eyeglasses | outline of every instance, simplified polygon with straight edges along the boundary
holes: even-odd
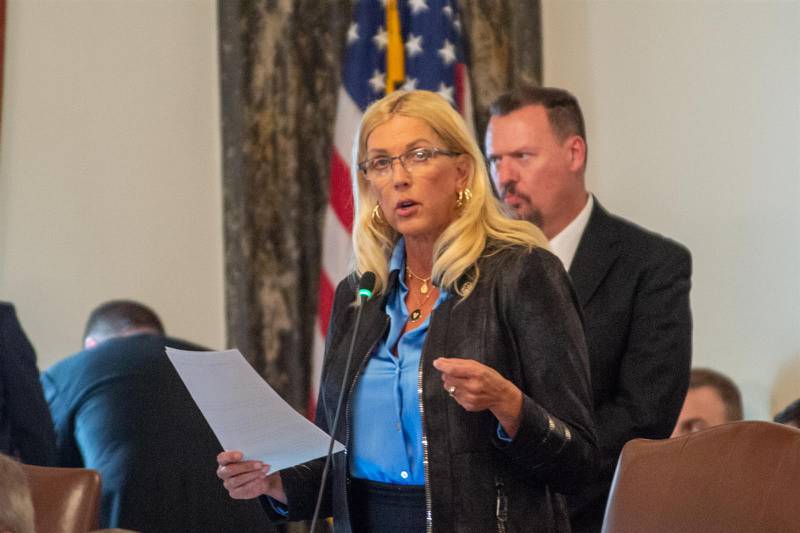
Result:
[[[384,184],[393,175],[393,166],[394,160],[399,160],[401,165],[405,171],[413,175],[415,173],[425,169],[430,163],[432,159],[439,155],[451,157],[462,155],[458,152],[453,152],[438,148],[432,147],[430,148],[415,148],[397,156],[393,156],[383,155],[368,159],[358,164],[358,168],[365,174],[366,179],[377,184]]]

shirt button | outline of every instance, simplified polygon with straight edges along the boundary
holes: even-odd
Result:
[[[401,471],[400,476],[401,474],[401,478],[406,479],[407,479],[409,475],[407,471]]]
[[[400,423],[396,423],[395,425],[396,427],[396,429],[399,433],[401,430],[401,425]]]

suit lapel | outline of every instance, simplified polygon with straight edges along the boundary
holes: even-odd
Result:
[[[606,276],[610,268],[617,258],[620,250],[616,245],[619,240],[613,229],[612,220],[608,213],[595,198],[595,203],[588,223],[580,241],[570,268],[569,274],[578,295],[581,306],[585,308],[601,282]]]

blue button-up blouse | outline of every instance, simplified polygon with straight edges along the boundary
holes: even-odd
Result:
[[[405,267],[405,246],[402,237],[396,245],[390,263],[390,271],[398,270],[399,286],[388,296],[385,310],[391,320],[388,333],[375,349],[354,391],[353,404],[353,441],[351,447],[351,473],[354,477],[386,483],[409,485],[424,485],[424,477],[420,404],[418,389],[420,356],[429,327],[430,315],[421,326],[403,334],[409,314],[405,301],[408,290],[403,274]],[[441,290],[433,309],[448,297],[446,291]]]

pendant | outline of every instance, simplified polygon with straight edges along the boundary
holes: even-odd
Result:
[[[429,290],[427,283],[425,280],[420,288],[420,293],[425,294],[427,294]]]
[[[411,322],[415,322],[419,320],[422,314],[420,309],[419,308],[413,310],[410,315],[410,320]]]

